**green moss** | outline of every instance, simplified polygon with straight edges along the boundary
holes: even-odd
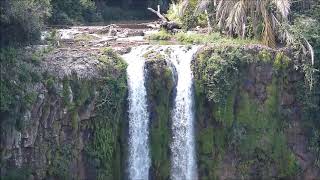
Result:
[[[271,62],[272,57],[271,56],[270,52],[266,51],[268,50],[263,49],[263,50],[259,52],[258,56],[261,61],[266,62]]]
[[[74,153],[72,151],[73,147],[74,149],[74,144],[64,144],[57,146],[48,153],[53,154],[47,157],[50,162],[50,165],[46,174],[50,177],[64,180],[76,178],[76,175],[70,173],[71,162],[76,158]]]
[[[97,179],[122,179],[124,172],[124,165],[121,163],[124,155],[125,143],[122,137],[123,132],[124,121],[126,118],[125,114],[127,86],[126,83],[126,63],[115,53],[111,50],[106,50],[100,58],[101,62],[103,62],[102,69],[102,75],[104,78],[96,80],[97,87],[96,91],[100,93],[96,103],[96,116],[91,120],[95,123],[90,127],[94,133],[92,138],[91,144],[86,148],[86,152],[93,166],[97,167]],[[84,86],[90,86],[90,83]],[[118,92],[116,93],[109,93],[111,92]],[[83,92],[81,93],[88,94]]]
[[[295,158],[288,146],[284,130],[284,124],[281,106],[279,100],[280,93],[284,86],[283,81],[284,76],[278,76],[275,73],[271,84],[266,85],[267,99],[263,101],[256,99],[255,94],[249,94],[243,87],[243,82],[249,75],[248,71],[251,63],[266,64],[272,64],[272,60],[273,54],[265,50],[260,51],[257,56],[253,53],[243,53],[236,47],[225,47],[221,48],[207,48],[197,55],[192,67],[194,72],[196,103],[197,151],[199,175],[201,179],[213,179],[216,177],[220,177],[219,170],[226,171],[222,168],[229,163],[222,161],[226,152],[234,154],[236,170],[235,175],[246,179],[254,178],[263,179],[268,179],[276,173],[276,178],[291,178],[296,176],[299,171],[299,167]],[[276,65],[280,64],[282,74],[286,74],[286,70],[290,63],[289,58],[284,55],[279,53],[276,57],[275,61]],[[251,172],[253,168],[256,172]]]
[[[73,129],[73,132],[77,132],[79,127],[79,122],[78,124],[79,119],[78,121],[79,117],[78,114],[77,109],[74,109],[71,113],[71,125]]]
[[[48,90],[52,92],[53,91],[54,91],[55,78],[51,76],[49,76],[48,79],[47,78],[45,83]]]
[[[288,67],[290,63],[291,62],[289,57],[288,57],[282,52],[278,52],[280,53],[277,53],[274,61],[273,66],[276,70],[285,70],[287,67],[288,69]]]
[[[237,118],[240,125],[245,128],[245,133],[240,138],[239,144],[237,146],[242,157],[246,157],[247,160],[253,160],[257,156],[261,160],[265,162],[265,165],[259,168],[265,169],[260,172],[268,172],[269,165],[273,164],[279,172],[278,176],[283,178],[292,177],[297,173],[297,169],[296,162],[291,158],[292,154],[287,146],[287,142],[282,129],[280,112],[279,112],[278,89],[277,81],[273,80],[272,84],[267,87],[268,98],[263,105],[259,105],[246,94],[242,92]],[[259,174],[270,178],[271,174]]]
[[[23,99],[23,103],[27,109],[31,109],[32,105],[36,102],[37,97],[37,93],[35,92],[30,92],[26,94]]]
[[[234,92],[229,95],[228,95],[225,103],[217,103],[214,109],[213,110],[213,116],[217,118],[215,119],[220,122],[226,127],[231,127],[232,124],[235,118],[234,115],[234,111],[233,111],[235,100],[235,94]]]
[[[71,92],[70,91],[70,87],[71,89],[68,78],[64,78],[62,84],[63,82],[63,88],[62,95],[63,101],[66,106],[70,106],[72,102],[72,99],[70,99]]]
[[[144,54],[143,55],[143,56],[146,60],[156,62],[161,60],[165,60],[165,56],[162,54],[154,50],[150,50],[148,51]]]
[[[205,51],[197,55],[196,60],[196,64],[194,64],[193,69],[195,74],[195,78],[198,83],[203,89],[206,96],[208,100],[213,101],[217,103],[225,104],[227,95],[230,94],[233,88],[237,82],[235,80],[238,75],[238,68],[239,58],[238,54],[239,54],[238,50],[232,50],[226,53],[217,50],[216,52],[210,51]]]
[[[168,153],[169,151],[170,129],[169,124],[171,104],[171,100],[173,87],[173,80],[172,73],[168,66],[163,64],[166,62],[162,59],[156,59],[158,60],[149,61],[148,69],[147,82],[146,81],[147,88],[148,100],[151,105],[152,109],[149,111],[154,112],[151,122],[150,136],[151,148],[151,160],[153,172],[152,176],[156,179],[168,179],[170,171],[170,158]]]

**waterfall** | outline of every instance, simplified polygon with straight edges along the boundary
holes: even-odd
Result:
[[[195,152],[194,128],[193,124],[194,119],[193,104],[193,78],[191,68],[191,63],[192,57],[198,48],[197,46],[187,47],[188,46],[171,45],[169,46],[140,46],[135,48],[129,53],[122,56],[128,64],[127,70],[129,91],[129,161],[129,179],[138,180],[148,179],[149,175],[150,162],[148,142],[148,125],[149,115],[147,111],[147,106],[144,70],[145,59],[141,56],[149,50],[156,51],[165,56],[167,61],[174,65],[176,71],[177,79],[176,96],[174,102],[174,107],[171,119],[172,123],[172,139],[170,147],[171,149],[171,180],[197,180],[197,172]]]
[[[193,88],[192,90],[193,78],[191,68],[191,63],[192,57],[198,48],[199,47],[194,46],[191,48],[176,46],[172,46],[173,50],[170,56],[170,60],[175,66],[178,76],[177,86],[176,89],[177,90],[175,99],[174,104],[174,108],[172,112],[172,128],[171,157],[171,179],[176,180],[197,180],[197,172],[195,152],[194,128],[193,124],[194,119],[193,102]]]
[[[144,180],[148,179],[149,173],[150,164],[148,134],[148,127],[149,115],[147,111],[147,106],[145,82],[144,71],[144,59],[141,57],[145,50],[146,46],[140,46],[134,49],[129,53],[122,56],[128,64],[127,70],[129,93],[129,111],[129,156],[128,163],[129,179],[136,180]]]

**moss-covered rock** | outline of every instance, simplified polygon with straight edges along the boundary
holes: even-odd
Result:
[[[169,145],[170,141],[170,109],[172,109],[172,102],[174,85],[173,78],[173,73],[170,68],[170,66],[163,56],[159,54],[154,51],[145,54],[146,60],[147,58],[145,69],[146,67],[146,84],[148,100],[148,104],[149,112],[151,112],[150,121],[150,131],[151,153],[152,172],[151,175],[153,179],[169,179],[170,171],[170,157],[169,155],[170,149]]]
[[[25,72],[24,78],[19,80],[21,87],[27,87],[21,90],[15,84],[18,80],[19,76],[1,76],[6,83],[5,88],[9,88],[12,94],[3,94],[3,96],[23,96],[25,101],[7,97],[6,102],[1,109],[1,115],[6,114],[5,119],[1,121],[1,177],[12,179],[25,179],[32,178],[41,179],[45,178],[64,179],[121,179],[124,171],[124,152],[119,149],[126,145],[123,134],[126,121],[126,94],[127,90],[126,79],[126,65],[120,57],[110,50],[102,52],[88,52],[66,51],[58,49],[42,58],[37,65],[20,54],[12,55],[12,51],[2,52],[4,57],[17,59],[9,64],[4,64],[11,61],[1,61],[1,66],[24,67],[28,68]],[[7,74],[22,74],[20,68],[5,68]],[[36,74],[41,78],[30,79],[32,74]],[[21,176],[12,176],[13,172],[21,172]],[[19,116],[19,121],[15,120]]]
[[[304,144],[301,141],[292,137],[292,125],[301,122],[299,110],[302,102],[294,98],[298,96],[298,90],[295,84],[303,80],[303,73],[294,70],[294,61],[289,58],[291,54],[262,47],[241,47],[237,46],[227,47],[206,47],[200,50],[194,59],[192,67],[195,79],[196,101],[196,131],[199,179],[246,179],[299,178],[303,176],[302,170],[307,169],[300,155],[307,157],[312,155],[306,151],[307,145],[300,146],[303,151],[292,148],[292,144]],[[304,132],[300,130],[296,130],[304,133],[302,137],[306,138],[308,132]]]

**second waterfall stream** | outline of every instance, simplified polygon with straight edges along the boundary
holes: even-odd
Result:
[[[130,180],[145,180],[149,179],[149,173],[151,161],[150,159],[149,138],[149,113],[147,109],[147,93],[145,85],[145,70],[144,66],[145,62],[143,55],[151,50],[158,52],[166,57],[166,61],[174,65],[177,80],[176,85],[176,94],[174,98],[174,105],[171,114],[171,141],[170,145],[171,153],[171,165],[170,178],[173,180],[197,180],[197,171],[195,149],[194,125],[193,94],[193,78],[191,68],[191,60],[198,48],[197,46],[188,47],[179,45],[155,46],[145,45],[133,48],[130,53],[123,55],[123,57],[128,64],[127,73],[128,77],[129,97],[128,95],[129,105],[129,136],[128,175]]]

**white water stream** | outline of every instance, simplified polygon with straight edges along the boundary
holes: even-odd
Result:
[[[170,56],[170,60],[174,65],[178,74],[178,78],[176,90],[177,90],[175,99],[174,104],[174,108],[172,114],[172,131],[171,154],[171,180],[197,180],[197,170],[195,152],[194,127],[193,92],[193,77],[191,69],[191,62],[193,54],[197,51],[198,47],[194,46],[189,49],[186,47],[172,46],[172,52]]]
[[[144,65],[145,61],[142,56],[145,50],[146,46],[139,46],[138,48],[133,48],[131,52],[127,54],[123,55],[123,57],[128,64],[127,70],[129,93],[129,146],[129,157],[128,161],[129,165],[128,169],[129,171],[129,179],[134,180],[147,180],[149,175],[150,161],[149,152],[148,131],[149,119],[149,115],[147,111],[147,104],[145,83],[144,72]]]
[[[141,180],[148,179],[149,175],[150,164],[148,135],[149,115],[147,111],[147,106],[144,70],[145,59],[141,56],[150,50],[157,51],[165,56],[167,61],[170,61],[175,67],[178,79],[177,81],[176,94],[171,120],[172,127],[171,156],[171,180],[197,180],[197,170],[195,153],[194,130],[193,91],[193,78],[191,68],[191,63],[192,57],[198,48],[197,46],[190,47],[174,45],[169,46],[140,46],[135,48],[129,53],[123,56],[128,64],[127,72],[128,76],[129,96],[129,171],[129,179],[136,180]]]

